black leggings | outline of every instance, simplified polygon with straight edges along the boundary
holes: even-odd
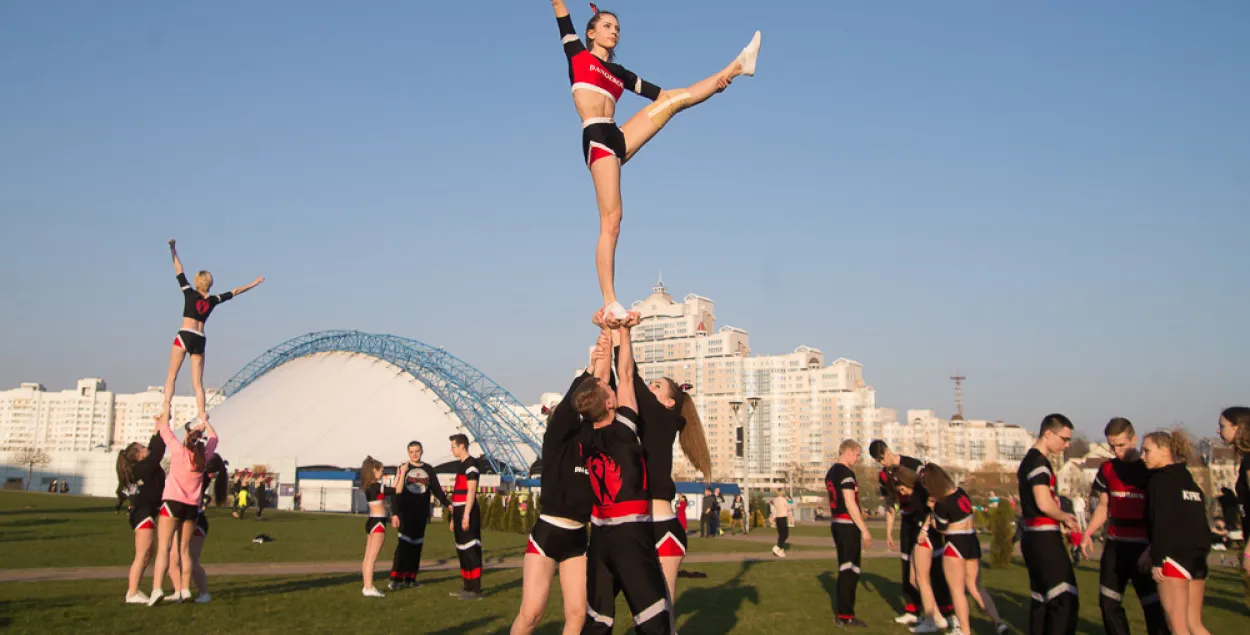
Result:
[[[789,532],[788,519],[783,517],[784,518],[777,518],[776,521],[778,534],[777,547],[784,550]]]
[[[919,523],[918,519],[902,516],[900,523],[900,541],[899,545],[902,576],[902,587],[905,604],[903,612],[911,614],[919,614],[922,609],[922,600],[919,590],[912,582],[912,565],[911,560],[914,548],[919,531]]]
[[[1030,607],[1030,635],[1062,635],[1076,632],[1079,609],[1079,598],[1072,562],[1060,531],[1032,531],[1024,530],[1021,542],[1021,547],[1029,576],[1032,601]]]
[[[394,584],[414,582],[419,572],[425,532],[428,525],[428,506],[425,513],[413,512],[399,514],[400,524],[398,531],[398,542],[394,553],[393,562],[390,578]]]
[[[461,572],[464,590],[481,593],[482,555],[480,517],[480,506],[475,504],[469,516],[469,530],[461,529],[464,515],[464,506],[453,506],[453,525],[454,535]]]
[[[587,613],[582,632],[586,635],[609,635],[614,631],[616,595],[623,591],[634,621],[636,634],[670,635],[671,625],[667,587],[655,548],[652,522],[630,522],[618,525],[592,525],[588,550],[587,571]]]
[[[1163,609],[1159,599],[1156,583],[1150,572],[1142,573],[1137,568],[1137,561],[1149,545],[1142,543],[1132,543],[1115,540],[1107,540],[1100,562],[1099,606],[1107,635],[1129,635],[1130,631],[1127,616],[1122,606],[1123,595],[1131,581],[1140,601],[1145,617],[1147,634],[1152,635],[1163,635],[1169,632]]]
[[[855,615],[856,592],[860,575],[861,545],[862,538],[859,528],[853,524],[834,522],[831,525],[831,532],[836,549],[839,566],[836,583],[836,612],[839,619],[853,619]]]

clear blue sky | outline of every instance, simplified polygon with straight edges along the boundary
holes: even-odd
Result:
[[[765,34],[758,74],[678,118],[625,169],[625,222],[618,263],[618,290],[627,301],[646,296],[660,269],[674,294],[698,293],[716,300],[719,321],[750,330],[756,352],[786,352],[803,343],[862,362],[883,406],[952,410],[951,371],[967,373],[968,415],[1034,425],[1047,411],[1063,411],[1094,435],[1110,415],[1128,415],[1146,429],[1182,420],[1208,434],[1221,407],[1250,400],[1250,293],[1250,4],[1243,2],[836,2],[770,3],[733,1],[601,3],[622,17],[621,63],[666,88],[692,82],[727,64],[757,28]],[[600,302],[593,267],[596,212],[554,20],[548,2],[288,2],[0,3],[0,290],[0,387],[31,379],[61,389],[80,376],[103,376],[121,392],[161,383],[181,304],[164,242],[175,236],[188,269],[210,268],[221,291],[265,274],[264,286],[215,312],[209,324],[208,383],[219,384],[266,348],[305,332],[339,327],[393,333],[444,346],[532,404],[540,391],[562,388],[596,334],[587,321]],[[621,122],[644,102],[631,94],[622,100]],[[571,4],[580,32],[590,9]]]

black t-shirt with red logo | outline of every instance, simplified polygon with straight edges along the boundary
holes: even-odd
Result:
[[[1108,511],[1107,534],[1109,539],[1133,542],[1146,542],[1147,538],[1145,515],[1145,508],[1150,472],[1143,461],[1123,461],[1119,459],[1111,459],[1104,462],[1098,469],[1091,488],[1092,495],[1097,496],[1104,493],[1108,495]]]
[[[1033,486],[1038,485],[1048,486],[1051,497],[1058,503],[1055,474],[1049,461],[1044,454],[1035,448],[1031,448],[1020,464],[1017,473],[1020,508],[1026,526],[1059,525],[1058,521],[1051,518],[1041,511],[1034,496]]]
[[[858,484],[853,470],[841,463],[834,463],[826,475],[825,481],[830,503],[830,511],[834,522],[841,521],[851,521],[847,504],[848,497],[852,497],[858,506]]]
[[[450,502],[442,488],[432,467],[424,463],[413,463],[409,461],[404,481],[396,484],[394,502],[394,512],[398,515],[428,515],[430,509],[432,496],[437,498],[443,506],[450,507]]]
[[[453,506],[465,506],[470,488],[476,489],[480,478],[480,471],[477,459],[469,456],[460,462],[456,473],[451,500]],[[479,507],[475,503],[474,510]]]
[[[234,293],[229,291],[221,294],[216,294],[205,297],[187,281],[185,275],[180,273],[176,277],[184,296],[184,306],[183,317],[197,320],[203,322],[207,320],[211,312],[218,304],[230,300]]]
[[[588,433],[589,423],[583,423],[580,416],[573,406],[571,397],[583,381],[593,380],[589,373],[583,373],[576,378],[552,413],[543,436],[540,503],[543,514],[585,523],[590,519],[593,498],[587,469],[582,454],[583,439]]]
[[[938,524],[939,529],[944,529],[951,524],[961,522],[971,516],[973,512],[973,507],[970,499],[962,488],[958,488],[955,492],[936,502],[933,509],[933,515]]]
[[[643,520],[642,516],[649,516],[649,495],[643,449],[637,433],[638,415],[631,408],[619,407],[615,420],[608,425],[588,432],[582,451],[593,494],[592,522],[596,519],[623,522],[630,520]]]

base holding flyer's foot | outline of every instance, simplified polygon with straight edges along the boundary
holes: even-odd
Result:
[[[741,65],[741,74],[747,76],[754,76],[761,44],[761,33],[756,31],[751,41],[740,53],[735,61]]]
[[[617,320],[623,320],[628,316],[628,312],[618,301],[614,301],[604,307],[606,313]]]

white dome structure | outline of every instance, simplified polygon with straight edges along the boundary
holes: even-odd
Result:
[[[514,397],[477,370],[444,351],[410,339],[350,331],[330,331],[300,336],[267,351],[230,379],[210,411],[211,420],[220,437],[218,451],[236,469],[253,464],[355,468],[369,455],[390,466],[406,459],[406,445],[415,439],[424,445],[424,461],[434,465],[453,460],[447,437],[462,432],[470,438],[472,454],[484,457],[502,475],[522,475],[540,453],[541,443],[532,432],[542,426]]]

